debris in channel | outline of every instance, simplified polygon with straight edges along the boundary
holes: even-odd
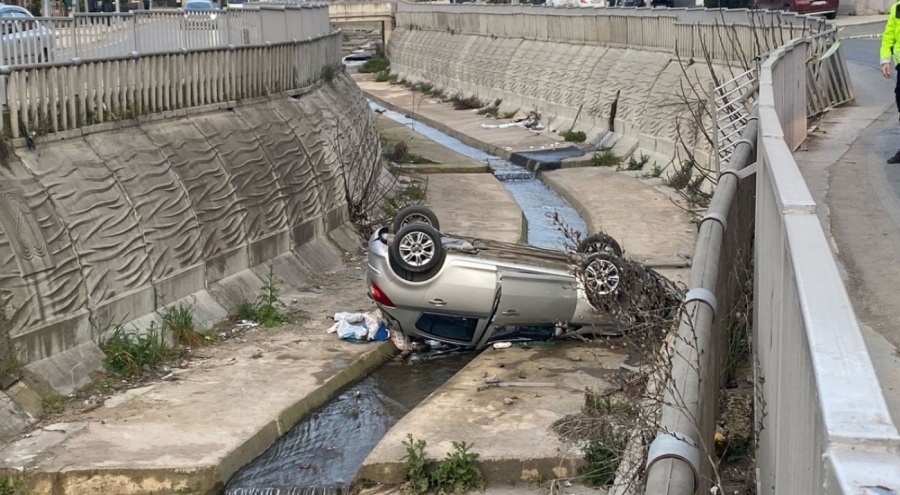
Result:
[[[335,313],[334,317],[335,323],[326,331],[329,333],[337,333],[340,338],[344,340],[359,341],[383,341],[390,338],[390,333],[387,327],[386,321],[379,310],[375,310],[365,313],[355,312],[341,312]]]

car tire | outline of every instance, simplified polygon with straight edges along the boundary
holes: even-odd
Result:
[[[400,210],[395,216],[392,225],[392,233],[397,234],[406,226],[410,224],[417,223],[428,225],[438,232],[440,231],[440,224],[437,217],[429,207],[418,205],[408,206]]]
[[[836,17],[837,13],[835,12],[832,12],[825,14],[825,18],[829,20],[834,20]]]
[[[428,272],[436,267],[443,261],[444,255],[440,233],[431,226],[420,223],[412,223],[404,227],[396,234],[389,248],[390,260],[403,270],[414,274]]]
[[[623,252],[617,241],[610,235],[603,233],[596,233],[585,238],[579,243],[577,252],[587,254],[592,254],[600,252],[606,252],[618,257],[622,257]]]
[[[589,255],[582,265],[583,281],[585,286],[585,290],[589,295],[589,300],[598,297],[614,295],[619,288],[623,272],[624,264],[620,258],[605,251],[601,251]]]

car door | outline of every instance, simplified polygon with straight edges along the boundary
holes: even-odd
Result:
[[[574,277],[568,275],[500,269],[497,274],[500,291],[500,300],[492,321],[493,326],[520,325],[533,325],[552,324],[558,321],[568,321],[574,313],[577,299],[576,284]]]

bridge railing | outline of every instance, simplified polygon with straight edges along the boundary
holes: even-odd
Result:
[[[340,64],[342,32],[337,31],[310,39],[277,43],[156,53],[147,55],[125,56],[19,66],[3,69],[7,110],[0,124],[0,135],[7,132],[13,137],[32,136],[76,129],[89,125],[130,119],[147,114],[229,102],[303,88],[320,79],[333,77]]]
[[[30,19],[0,19],[0,67],[51,62],[64,62],[72,58],[91,59],[126,56],[134,52],[145,54],[234,46],[247,46],[313,38],[330,33],[327,5],[254,5],[240,9],[197,11],[158,10],[103,14],[76,14],[71,17],[45,17]]]
[[[816,40],[795,40],[776,50],[761,68],[760,82],[755,254],[754,347],[758,360],[753,371],[766,407],[757,406],[759,494],[826,494],[897,493],[900,489],[900,436],[891,418],[856,317],[825,234],[816,213],[817,206],[791,153],[807,136],[807,114],[818,107],[809,106],[807,88],[817,74],[809,71],[808,45]]]

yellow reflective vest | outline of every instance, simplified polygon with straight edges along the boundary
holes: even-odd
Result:
[[[883,34],[880,52],[880,60],[882,64],[887,63],[891,63],[896,66],[900,60],[900,32],[900,19],[897,18],[897,11],[898,3],[894,3],[890,9]]]

